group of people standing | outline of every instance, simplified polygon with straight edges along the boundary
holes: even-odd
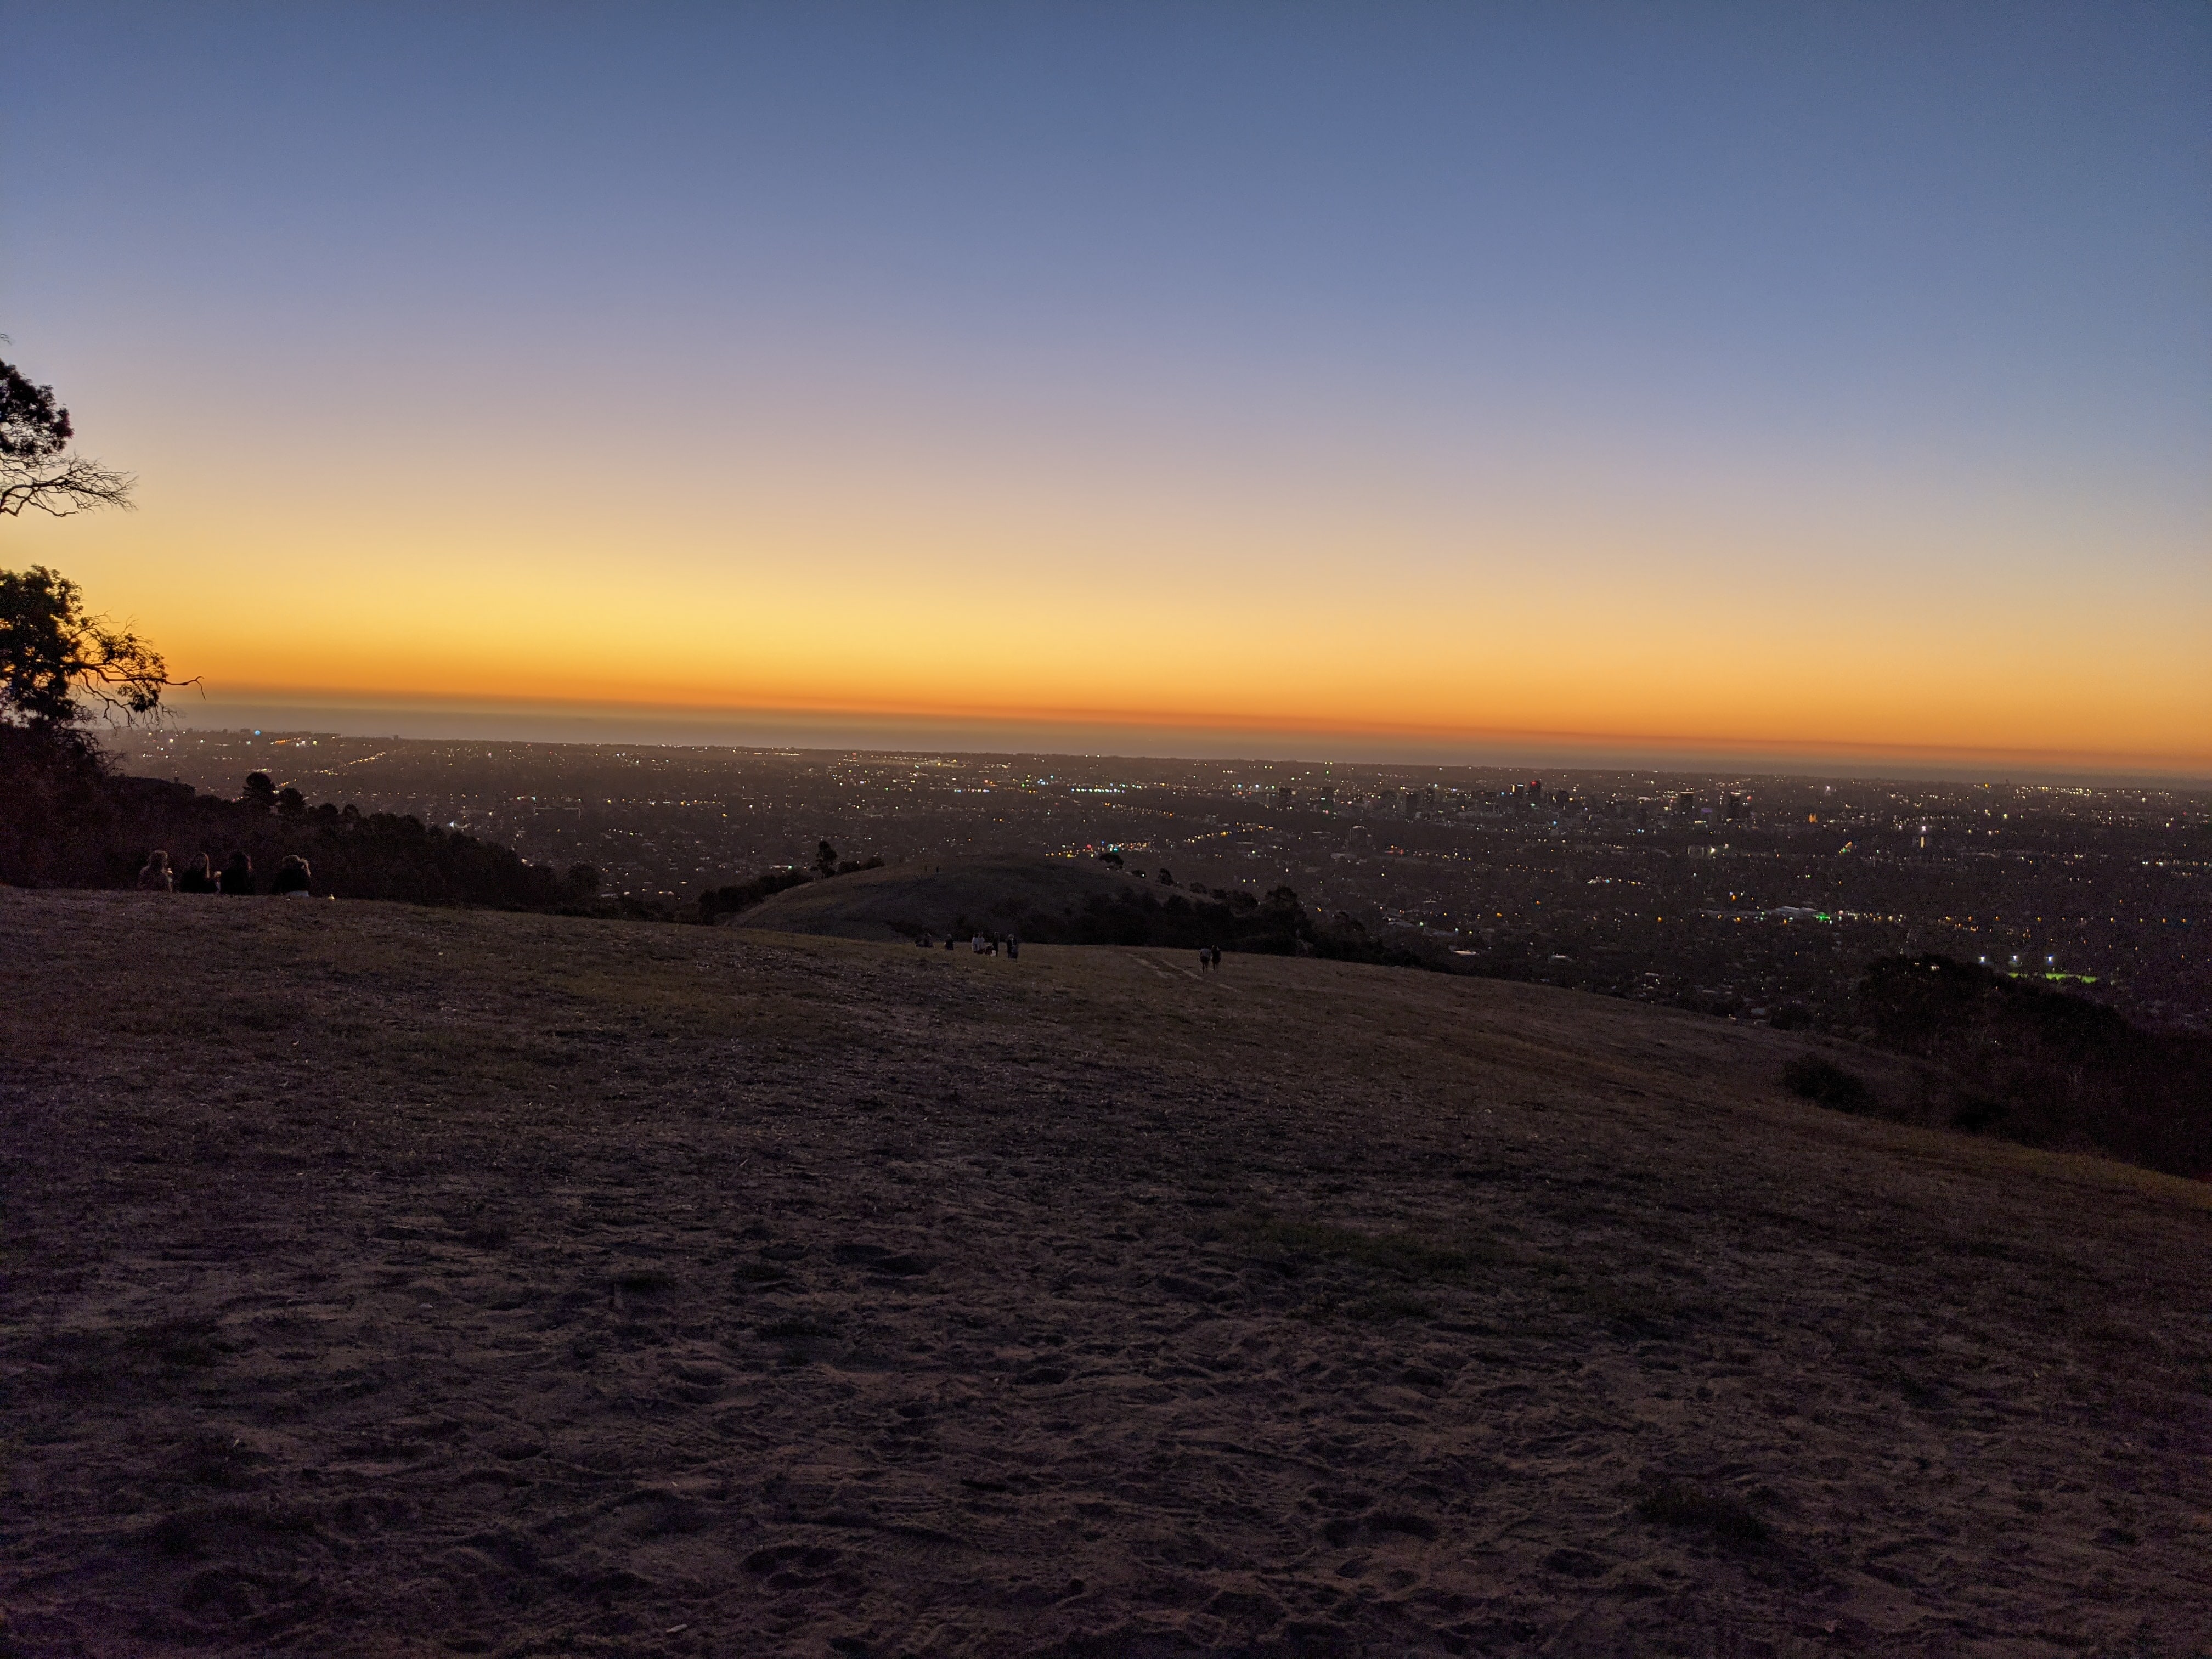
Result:
[[[141,890],[201,894],[255,895],[258,890],[250,856],[241,851],[233,853],[218,872],[210,854],[202,852],[182,871],[173,870],[167,850],[157,849],[151,852],[137,876],[137,885]],[[297,854],[286,854],[268,890],[272,896],[310,896],[312,875],[307,860]]]
[[[1223,953],[1219,945],[1200,946],[1199,953],[1202,973],[1218,971],[1220,966]]]

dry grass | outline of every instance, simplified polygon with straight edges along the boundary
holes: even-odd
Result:
[[[1172,952],[1025,949],[1019,962],[831,939],[369,906],[0,893],[0,1164],[9,1202],[0,1352],[9,1433],[0,1600],[20,1652],[1116,1654],[1266,1652],[2191,1653],[2208,1602],[2208,1191],[2136,1170],[1820,1110],[1783,1086],[1790,1061],[1824,1057],[1883,1091],[1916,1086],[1899,1064],[1807,1040],[1545,990],[1309,962],[1235,958],[1207,981]]]

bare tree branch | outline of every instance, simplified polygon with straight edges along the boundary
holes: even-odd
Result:
[[[107,506],[131,509],[134,478],[83,456],[64,454],[43,463],[27,463],[0,456],[0,516],[17,516],[29,507],[57,518]]]

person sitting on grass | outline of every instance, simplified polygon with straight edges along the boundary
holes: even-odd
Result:
[[[167,854],[165,850],[156,849],[149,853],[147,861],[137,874],[137,885],[142,890],[168,892],[173,890],[174,883]]]
[[[292,896],[310,896],[311,872],[307,860],[299,854],[287,854],[270,885],[271,895]]]
[[[222,894],[251,896],[257,892],[250,857],[242,851],[235,851],[229,856],[219,877],[219,885]]]
[[[214,872],[210,855],[203,852],[177,876],[174,890],[180,893],[193,894],[214,894],[220,890],[219,883]]]

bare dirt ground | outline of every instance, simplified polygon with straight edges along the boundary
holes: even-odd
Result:
[[[1163,952],[1029,948],[1018,962],[828,939],[313,902],[0,893],[0,1170],[6,1196],[0,1600],[16,1654],[672,1655],[2197,1654],[2212,1624],[2212,1193],[2136,1170],[1821,1112],[1780,1092],[1778,1070],[1805,1040],[1554,991],[1320,963],[1231,957],[1217,980]],[[1882,1088],[1911,1086],[1877,1058],[1833,1049]]]

